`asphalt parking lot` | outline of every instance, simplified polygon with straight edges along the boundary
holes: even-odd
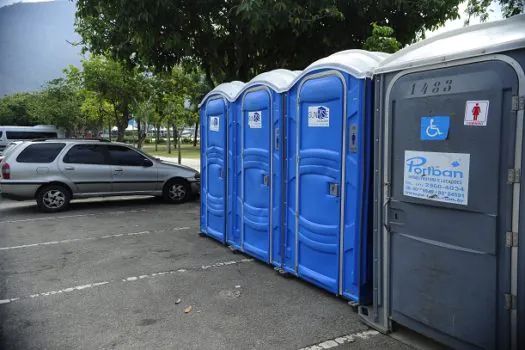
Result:
[[[93,200],[73,203],[70,211],[57,214],[38,213],[33,202],[0,201],[0,349],[299,349],[303,348],[316,349],[332,348],[345,349],[409,349],[395,340],[368,329],[344,301],[296,279],[280,276],[270,267],[238,254],[210,239],[198,236],[199,205],[197,201],[178,206],[165,204],[153,198]]]

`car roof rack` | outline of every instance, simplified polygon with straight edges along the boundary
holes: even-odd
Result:
[[[30,141],[34,142],[53,141],[84,141],[103,142],[113,142],[109,140],[104,138],[36,138],[38,139],[33,139]]]

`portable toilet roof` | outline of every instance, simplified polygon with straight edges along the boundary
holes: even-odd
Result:
[[[199,107],[212,95],[217,94],[221,95],[226,98],[229,102],[233,102],[235,99],[239,91],[244,87],[245,83],[238,81],[233,81],[231,82],[223,83],[219,85],[212,90],[204,97],[199,105]]]
[[[390,54],[354,49],[337,52],[324,58],[318,60],[308,66],[295,80],[296,81],[300,80],[305,75],[313,71],[323,69],[336,69],[341,70],[359,79],[368,78],[372,77],[374,69],[385,59],[390,56]]]
[[[281,93],[287,91],[293,81],[299,75],[301,71],[292,71],[285,69],[276,69],[271,71],[265,72],[258,75],[248,82],[241,90],[246,90],[251,87],[255,85],[261,84],[265,84],[269,86],[278,93]],[[241,92],[239,90],[239,95]]]
[[[497,53],[525,47],[525,15],[518,15],[505,20],[486,23],[450,31],[422,41],[405,48],[392,55],[381,63],[374,72],[378,74],[441,63],[478,56]]]

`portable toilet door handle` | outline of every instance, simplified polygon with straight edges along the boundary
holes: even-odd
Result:
[[[268,187],[269,185],[269,176],[267,175],[263,175],[263,184]]]
[[[222,167],[220,169],[220,178],[224,178],[224,171]]]
[[[335,197],[339,197],[339,184],[337,183],[330,183],[329,188],[329,193],[330,195]]]

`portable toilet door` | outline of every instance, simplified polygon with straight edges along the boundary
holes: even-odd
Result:
[[[511,19],[458,29],[423,41],[402,50],[385,60],[376,71],[377,75],[378,108],[376,137],[377,161],[375,228],[379,232],[375,238],[376,265],[374,278],[378,292],[375,296],[374,308],[365,319],[383,330],[391,330],[392,323],[400,324],[456,349],[524,349],[523,302],[523,293],[525,266],[524,256],[518,253],[517,241],[522,241],[524,212],[520,197],[519,171],[522,167],[523,143],[523,116],[525,88],[525,16],[518,16]],[[522,339],[518,346],[518,330]]]
[[[231,103],[239,90],[243,87],[244,83],[235,81],[236,82],[225,83],[218,86],[205,96],[200,105],[201,143],[201,214],[200,227],[201,233],[226,244],[227,233],[231,224],[233,191],[232,180],[233,171],[230,159],[232,155],[231,151],[233,143],[231,130],[233,123],[233,110]]]
[[[361,299],[362,287],[367,281],[362,258],[365,253],[367,222],[367,199],[370,175],[367,169],[370,156],[369,148],[371,129],[370,109],[371,105],[371,71],[388,55],[360,50],[347,50],[322,59],[309,66],[295,81],[288,94],[287,141],[287,154],[286,199],[287,207],[284,270],[336,294],[357,302]]]
[[[283,95],[289,85],[298,74],[284,69],[277,69],[257,76],[244,86],[236,100],[237,109],[236,158],[237,186],[236,193],[237,197],[236,224],[229,244],[251,256],[268,263],[272,263],[277,266],[281,266],[281,215],[282,149]]]

